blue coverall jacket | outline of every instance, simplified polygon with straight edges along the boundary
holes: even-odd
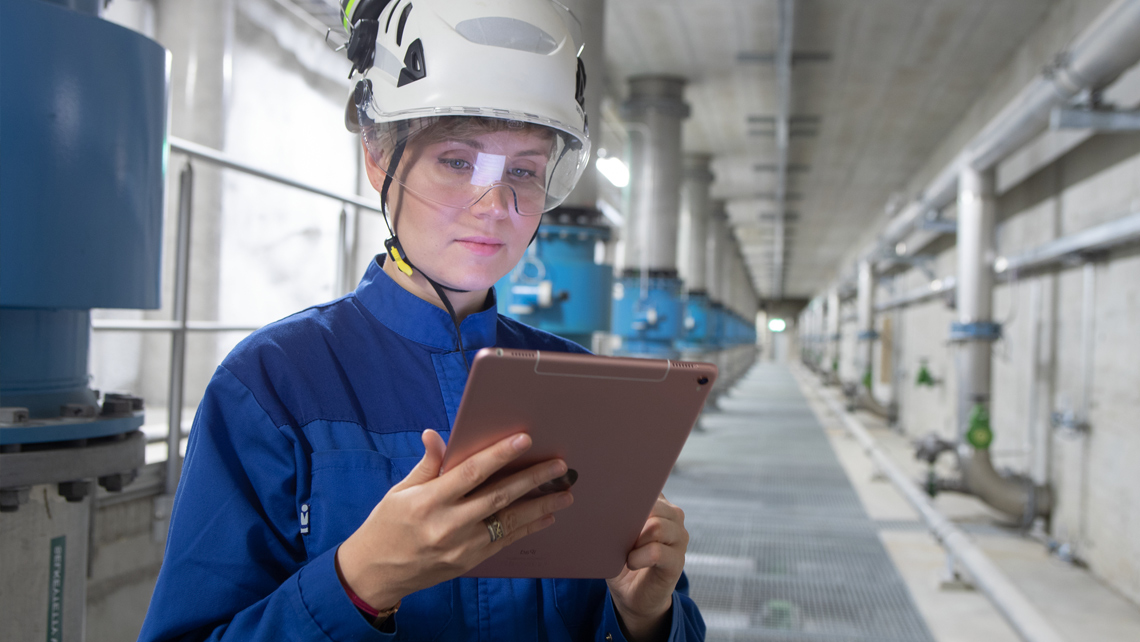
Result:
[[[313,307],[260,330],[241,343],[218,368],[197,411],[173,511],[164,561],[140,640],[330,641],[407,640],[622,640],[622,636],[605,580],[549,579],[454,579],[405,597],[395,619],[395,634],[378,632],[357,612],[339,583],[333,562],[337,546],[358,528],[390,487],[405,477],[424,454],[420,432],[432,427],[448,438],[468,375],[455,346],[454,326],[446,313],[397,286],[374,260],[356,291],[328,304]],[[464,348],[472,352],[486,346],[582,352],[578,345],[498,315],[493,304],[488,310],[468,316],[461,325]],[[673,598],[671,640],[703,640],[704,624],[682,577]]]

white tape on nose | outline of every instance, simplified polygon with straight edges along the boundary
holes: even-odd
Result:
[[[474,169],[471,180],[471,184],[475,186],[488,186],[496,182],[501,180],[505,164],[505,156],[492,154],[478,153]]]

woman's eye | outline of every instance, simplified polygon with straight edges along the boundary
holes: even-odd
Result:
[[[519,179],[529,179],[535,177],[536,173],[532,170],[525,169],[521,168],[513,168],[509,170],[509,174],[514,178]]]
[[[441,163],[450,168],[450,169],[459,170],[469,169],[471,166],[466,160],[453,158],[451,159],[441,159]]]

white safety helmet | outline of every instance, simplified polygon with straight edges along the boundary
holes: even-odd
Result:
[[[347,55],[354,65],[350,76],[358,80],[346,107],[346,126],[354,132],[363,130],[366,145],[390,181],[449,206],[468,206],[499,185],[512,188],[516,209],[520,214],[535,215],[555,208],[569,195],[588,163],[590,146],[584,103],[585,73],[578,57],[582,48],[580,23],[566,7],[555,0],[343,0],[344,22],[350,36]],[[509,150],[486,150],[466,165],[470,179],[462,189],[418,189],[402,180],[407,174],[395,171],[407,144],[442,119],[457,118],[491,119],[492,128],[519,128],[546,135],[545,160],[529,169],[513,168]]]

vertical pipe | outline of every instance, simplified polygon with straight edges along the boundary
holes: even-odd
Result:
[[[992,321],[995,204],[993,170],[982,172],[965,166],[959,176],[957,244],[958,258],[957,289],[957,322],[951,327],[951,339],[957,343],[958,406],[957,411],[958,443],[958,461],[964,488],[992,506],[1016,518],[1025,526],[1029,526],[1035,517],[1049,515],[1052,507],[1052,496],[1048,486],[1038,486],[1025,477],[1000,474],[994,469],[989,448],[993,433],[989,422],[991,393],[992,342],[1000,336],[1000,330]]]
[[[1082,430],[1087,429],[1090,424],[1090,411],[1093,392],[1092,388],[1095,353],[1095,317],[1096,295],[1096,264],[1090,260],[1085,262],[1082,267],[1083,287],[1082,297],[1081,332],[1082,353],[1081,366],[1081,401],[1077,416],[1078,425]]]
[[[714,177],[710,169],[712,155],[691,153],[684,157],[684,183],[682,188],[681,207],[685,224],[680,235],[684,242],[678,243],[678,262],[681,277],[688,292],[708,293],[707,262],[706,258],[708,232],[713,204],[710,197],[710,187]]]
[[[857,364],[861,381],[867,382],[872,368],[874,340],[876,338],[874,314],[874,269],[871,260],[863,259],[858,266],[858,278],[857,311],[860,348]],[[872,385],[866,385],[867,392],[871,393]]]
[[[584,44],[580,57],[585,69],[587,81],[585,89],[584,106],[591,135],[595,141],[600,140],[603,118],[601,105],[605,87],[603,80],[605,75],[605,0],[565,0],[566,5],[580,22]],[[598,172],[594,171],[597,149],[601,146],[596,143],[592,146],[589,166],[563,204],[568,207],[596,210],[598,197]]]
[[[168,417],[167,456],[165,474],[165,493],[172,497],[176,489],[181,471],[180,445],[182,432],[181,420],[184,390],[187,314],[192,207],[193,177],[193,166],[188,162],[180,175],[177,220],[173,310],[173,319],[177,325],[171,336],[171,349],[168,400]]]
[[[684,316],[677,267],[677,248],[682,168],[681,121],[689,116],[689,107],[683,100],[684,78],[665,75],[648,75],[629,78],[630,96],[620,108],[630,135],[630,159],[631,167],[630,202],[623,237],[626,266],[638,266],[622,272],[620,294],[613,307],[613,332],[622,338],[622,353],[671,358],[677,355],[673,344],[684,334]]]
[[[1030,325],[1028,370],[1029,374],[1029,386],[1027,420],[1027,435],[1031,478],[1039,485],[1047,483],[1049,478],[1049,445],[1051,438],[1049,427],[1042,421],[1040,383],[1040,367],[1042,344],[1042,279],[1034,279],[1029,285],[1029,309],[1031,314]]]
[[[838,377],[838,364],[840,344],[840,305],[838,287],[833,285],[827,294],[827,320],[826,335],[827,355],[825,367],[829,373],[829,377],[832,381],[836,381]]]
[[[348,277],[349,269],[348,232],[349,226],[347,205],[342,202],[342,208],[339,214],[338,220],[337,243],[336,249],[334,287],[333,293],[334,297],[338,297],[346,293],[349,281]]]
[[[673,76],[652,75],[629,78],[630,97],[622,106],[622,115],[631,125],[631,207],[627,218],[626,251],[626,264],[638,266],[653,271],[676,273],[677,220],[680,212],[680,190],[682,170],[681,123],[690,113],[688,105],[682,101],[685,79]]]
[[[958,271],[957,278],[957,320],[962,327],[973,328],[992,323],[993,261],[994,257],[993,240],[996,209],[993,190],[993,171],[982,172],[966,167],[961,171],[959,182],[957,244]],[[961,443],[966,443],[969,415],[977,407],[988,413],[990,400],[991,376],[992,338],[973,336],[961,341],[958,348],[959,397],[958,402],[958,435]]]

